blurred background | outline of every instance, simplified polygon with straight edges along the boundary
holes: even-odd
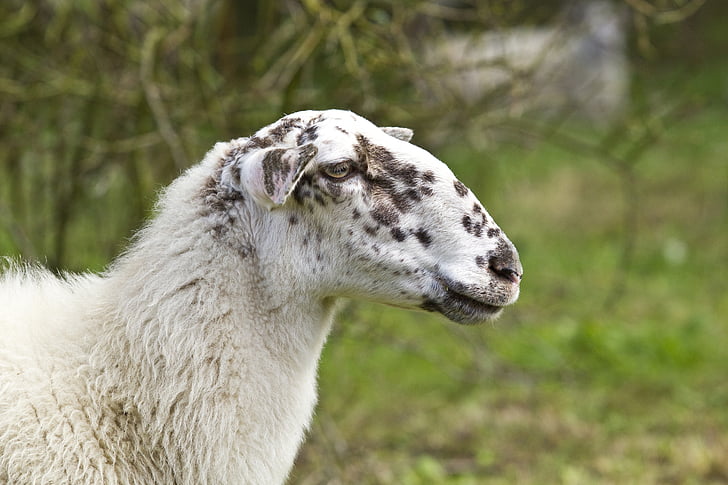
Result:
[[[728,3],[715,0],[403,0],[156,0],[5,0],[0,11],[0,254],[61,269],[100,271],[118,254],[152,209],[156,192],[206,153],[215,141],[246,135],[298,109],[348,108],[379,124],[414,127],[414,142],[434,152],[473,190],[519,249],[525,270],[520,301],[495,323],[463,328],[436,316],[359,302],[347,303],[322,357],[317,417],[292,474],[290,484],[728,484],[728,87]]]

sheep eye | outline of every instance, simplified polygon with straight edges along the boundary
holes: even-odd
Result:
[[[350,161],[346,161],[326,166],[323,169],[324,174],[330,178],[340,180],[345,178],[350,175],[353,171]]]

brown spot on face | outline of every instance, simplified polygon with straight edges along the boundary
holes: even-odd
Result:
[[[267,148],[273,145],[273,140],[267,137],[262,138],[257,136],[252,136],[247,142],[243,148],[243,153],[246,153],[252,150],[260,148]]]
[[[318,123],[325,118],[324,112],[312,118],[307,122],[307,126],[311,126],[316,124]]]
[[[486,222],[485,215],[481,213],[481,221],[477,222],[467,214],[463,216],[461,221],[463,226],[468,233],[473,235],[477,237],[482,237],[484,227]]]
[[[311,174],[303,174],[294,188],[292,192],[293,199],[299,204],[307,208],[312,213],[315,205],[325,207],[328,201],[338,202],[336,198],[341,196],[343,189],[334,183],[324,182],[323,187],[314,181]]]
[[[436,180],[433,171],[420,172],[415,164],[404,162],[397,159],[391,151],[384,147],[374,144],[367,138],[359,134],[357,138],[358,143],[355,147],[358,159],[366,165],[363,179],[367,191],[375,202],[375,208],[371,213],[372,217],[382,225],[390,226],[399,222],[399,214],[407,213],[426,196],[433,196],[433,191],[430,185]]]
[[[418,202],[422,200],[422,197],[419,192],[415,189],[410,189],[405,192],[406,197],[410,199],[415,202]]]
[[[297,145],[303,145],[315,141],[318,137],[318,125],[311,125],[301,132],[297,138]]]
[[[486,267],[487,267],[488,263],[487,258],[486,258],[483,256],[478,256],[475,258],[475,262],[477,266],[481,268]]]
[[[403,242],[406,238],[406,233],[399,228],[397,227],[393,227],[390,232],[393,238],[399,242]]]
[[[459,196],[464,197],[468,194],[469,190],[463,183],[458,180],[454,180],[454,187],[456,191]]]
[[[391,206],[385,205],[380,205],[371,211],[370,214],[375,221],[383,225],[387,226],[391,226],[399,221],[399,216],[397,212]]]
[[[375,236],[377,233],[377,228],[368,225],[364,225],[364,229],[366,233],[372,236]]]
[[[282,142],[285,138],[293,129],[302,127],[302,122],[300,118],[284,117],[274,126],[269,130],[268,136],[276,143]]]
[[[308,144],[300,147],[298,151],[299,159],[299,166],[313,158],[317,154],[318,150],[317,147],[312,144]]]
[[[360,159],[367,159],[375,161],[379,164],[389,167],[389,165],[396,160],[393,154],[389,150],[384,147],[377,145],[371,143],[368,138],[358,133],[356,137],[357,138],[358,144],[354,147]]]
[[[354,220],[358,219],[361,217],[361,213],[356,209],[353,209],[352,216]]]
[[[414,232],[415,236],[426,249],[430,244],[432,242],[432,238],[428,231],[423,228],[419,228],[418,230]]]
[[[489,238],[493,238],[498,236],[501,232],[500,229],[496,228],[491,228],[487,230],[487,235]]]
[[[308,198],[311,194],[310,191],[307,191],[303,189],[303,184],[299,183],[295,190],[294,188],[293,196],[295,201],[300,204],[303,204],[304,200]]]
[[[341,184],[334,181],[327,180],[326,183],[326,189],[330,195],[334,197],[335,198],[339,198],[341,195],[343,190]]]

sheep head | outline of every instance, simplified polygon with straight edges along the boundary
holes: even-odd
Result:
[[[222,182],[265,209],[267,231],[273,233],[265,247],[275,247],[277,261],[288,258],[302,262],[296,270],[301,280],[315,281],[315,292],[322,297],[361,297],[398,306],[439,312],[459,323],[474,323],[495,317],[518,297],[522,268],[516,249],[470,190],[455,177],[447,166],[425,150],[410,143],[412,131],[406,128],[378,127],[352,112],[329,110],[296,112],[260,130],[253,137],[233,141],[223,167]]]

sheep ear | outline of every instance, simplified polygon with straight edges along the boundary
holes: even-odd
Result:
[[[239,165],[240,175],[240,183],[255,200],[259,204],[270,209],[282,205],[293,190],[301,177],[308,162],[314,158],[318,150],[312,143],[289,149],[279,148],[270,148],[257,150],[242,158]]]
[[[408,128],[400,127],[381,127],[381,130],[387,134],[395,138],[403,141],[408,142],[412,139],[413,135],[413,130]]]

